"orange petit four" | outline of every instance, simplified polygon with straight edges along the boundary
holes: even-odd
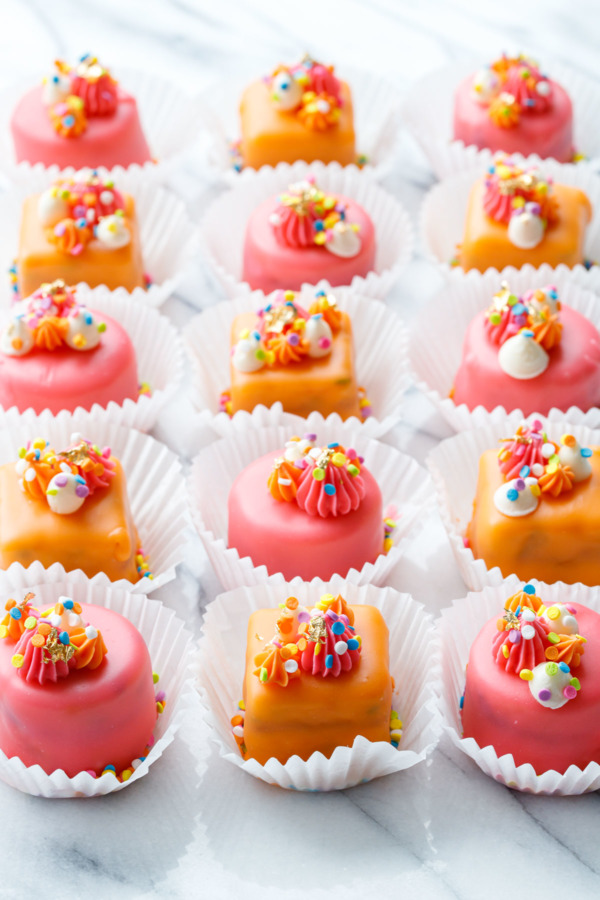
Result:
[[[512,573],[524,580],[534,578],[550,583],[559,581],[600,585],[600,448],[581,448],[573,435],[563,435],[560,445],[550,440],[542,428],[542,423],[536,420],[529,425],[521,425],[513,437],[502,441],[501,451],[489,450],[481,456],[473,516],[467,530],[468,543],[475,557],[483,560],[488,568],[499,567],[504,577]]]
[[[546,263],[554,267],[563,264],[571,267],[584,262],[584,247],[585,231],[591,220],[592,211],[590,201],[581,189],[565,185],[554,184],[535,169],[523,169],[508,157],[497,156],[495,164],[484,178],[476,182],[471,191],[468,205],[464,237],[458,253],[459,263],[464,270],[475,269],[483,271],[492,266],[500,270],[508,266],[519,268],[528,263],[536,267]]]
[[[393,681],[389,671],[388,630],[379,609],[366,605],[349,606],[342,597],[325,594],[310,611],[291,596],[280,608],[259,610],[250,616],[243,692],[245,713],[232,718],[234,733],[243,755],[264,764],[273,756],[284,764],[294,754],[305,760],[317,751],[328,757],[340,746],[351,746],[359,734],[369,740],[400,743],[401,724],[391,709]],[[265,645],[265,637],[274,633],[275,637]]]
[[[242,136],[240,150],[243,164],[254,168],[299,160],[331,162],[336,161],[343,165],[353,164],[356,158],[352,100],[350,87],[335,76],[333,68],[314,61],[307,56],[299,64],[291,66],[278,66],[270,77],[253,82],[244,92],[240,106]]]
[[[112,580],[126,579],[135,583],[145,573],[141,570],[139,543],[128,500],[125,475],[119,461],[111,455],[109,447],[102,450],[74,434],[73,445],[64,451],[56,452],[43,440],[36,440],[20,450],[18,463],[0,466],[0,567],[7,568],[16,561],[26,567],[37,560],[47,567],[58,561],[68,571],[81,568],[89,578],[102,571]]]
[[[117,192],[112,181],[101,179],[98,175],[90,174],[77,179],[59,180],[40,195],[33,195],[25,199],[22,215],[17,264],[18,288],[21,296],[29,296],[43,284],[64,278],[73,284],[83,281],[93,287],[104,283],[112,290],[121,286],[130,291],[145,284],[140,238],[133,197]]]

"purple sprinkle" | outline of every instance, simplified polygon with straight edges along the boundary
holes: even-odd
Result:
[[[521,632],[514,630],[509,631],[509,641],[514,644],[519,644],[521,641]]]
[[[331,610],[327,610],[326,616],[330,618],[333,621],[337,621],[339,617],[338,618],[338,614]]]
[[[314,433],[307,433],[304,435],[304,439],[309,441],[312,442],[316,441],[317,437],[318,436]]]
[[[300,339],[298,334],[294,332],[290,334],[289,334],[287,338],[288,343],[292,346],[297,346],[299,343]]]
[[[160,690],[155,696],[156,703],[157,702],[162,702],[166,699],[166,695],[165,691]]]
[[[303,623],[311,621],[310,620],[310,615],[308,611],[307,610],[303,610],[298,613],[297,619],[299,623]]]
[[[520,491],[524,490],[525,486],[525,482],[522,478],[518,478],[515,483],[515,488],[519,491]]]
[[[57,487],[61,488],[66,486],[68,482],[68,479],[66,475],[57,475],[59,476],[55,476],[55,483]]]
[[[359,463],[363,464],[364,462],[364,457],[360,456],[358,457]]]
[[[547,701],[550,699],[552,695],[550,690],[546,689],[542,689],[539,693],[538,695],[539,699],[543,701]]]
[[[89,493],[89,488],[84,484],[77,484],[75,491],[76,496],[83,499],[87,497]]]
[[[305,459],[303,458],[302,458],[294,462],[294,466],[300,469],[304,469],[305,468],[307,464]]]

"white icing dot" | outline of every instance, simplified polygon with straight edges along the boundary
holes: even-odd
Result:
[[[29,482],[31,482],[36,479],[36,474],[35,469],[31,468],[29,468],[25,471],[24,475],[24,479]]]
[[[535,463],[531,468],[531,473],[533,476],[538,478],[542,476],[544,472],[544,466],[539,463]]]
[[[542,456],[547,459],[551,457],[555,452],[555,446],[551,443],[543,443],[541,450]]]
[[[102,204],[107,205],[111,204],[113,202],[114,196],[112,192],[113,191],[105,190],[101,192],[101,193],[99,198]]]
[[[339,655],[343,655],[347,651],[348,647],[347,643],[344,641],[338,641],[335,645],[335,652]]]
[[[244,730],[242,726],[239,725],[234,727],[233,728],[232,730],[234,735],[239,737],[243,737],[244,733]]]
[[[284,666],[285,670],[289,673],[293,673],[297,671],[298,667],[298,663],[293,659],[289,659],[285,661]]]
[[[534,612],[530,609],[525,609],[522,611],[521,618],[525,621],[530,622],[535,620],[536,617]]]
[[[94,639],[98,636],[98,632],[97,631],[93,626],[89,625],[85,627],[85,634],[88,639]]]
[[[23,475],[28,466],[28,462],[24,459],[19,459],[15,466],[15,470],[18,475]]]
[[[524,640],[530,640],[534,638],[535,634],[535,629],[530,625],[526,625],[521,628],[521,633]]]

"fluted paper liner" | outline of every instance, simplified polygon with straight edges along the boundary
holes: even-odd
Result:
[[[418,389],[429,399],[452,428],[461,431],[503,420],[510,411],[524,415],[520,409],[515,411],[499,406],[490,411],[480,405],[471,411],[464,402],[458,405],[449,396],[462,359],[462,348],[468,326],[475,317],[490,306],[494,294],[499,290],[502,279],[494,269],[482,274],[469,272],[463,278],[443,287],[419,313],[413,323],[409,339],[410,367]],[[511,290],[519,295],[530,289],[540,288],[549,284],[557,285],[561,302],[581,313],[600,330],[600,298],[595,294],[582,288],[573,278],[569,270],[558,272],[549,266],[543,266],[538,269],[521,270],[512,274],[509,283]],[[600,427],[600,410],[597,406],[585,411],[572,405],[568,410],[550,409],[550,418],[566,418],[569,422],[595,428]],[[569,342],[569,333],[565,330],[562,341]]]
[[[512,572],[501,572],[500,567],[488,568],[484,560],[475,558],[472,550],[464,546],[464,538],[467,526],[471,519],[476,490],[480,457],[485,450],[500,448],[500,439],[512,436],[523,420],[520,414],[514,413],[494,423],[454,436],[443,441],[429,454],[427,465],[433,480],[439,512],[448,535],[452,549],[463,579],[471,590],[480,590],[487,585],[497,585]],[[600,432],[568,421],[533,414],[526,417],[528,423],[538,418],[551,439],[559,444],[562,434],[572,433],[582,446],[592,446],[600,444]]]
[[[455,746],[470,757],[488,776],[512,788],[535,794],[576,795],[600,789],[600,765],[592,761],[583,770],[572,764],[563,775],[552,770],[537,773],[529,762],[516,767],[512,753],[498,757],[493,746],[480,747],[473,737],[463,738],[459,703],[465,687],[465,671],[471,645],[484,625],[492,618],[497,618],[508,597],[522,588],[523,582],[513,575],[495,587],[487,587],[480,593],[470,593],[442,611],[436,625],[442,660],[441,676],[434,684],[435,693],[439,697],[445,731]],[[546,606],[556,603],[580,603],[600,613],[600,589],[587,587],[581,584],[567,585],[561,582],[550,585],[531,580]],[[553,726],[560,729],[560,710],[555,710]],[[589,727],[597,727],[597,722],[591,722]],[[598,652],[599,648],[592,648],[591,652]],[[548,741],[553,740],[549,732]]]
[[[301,180],[312,174],[321,190],[350,197],[363,207],[373,221],[375,230],[376,254],[374,270],[364,277],[355,275],[350,286],[355,292],[376,299],[383,299],[397,281],[402,270],[410,260],[413,252],[413,229],[407,212],[397,200],[378,185],[375,180],[353,166],[343,167],[336,163],[324,164],[317,162],[310,164],[299,162],[292,165],[281,163],[275,168],[265,167],[258,172],[252,171],[245,172],[232,189],[220,195],[209,207],[200,225],[201,250],[218,283],[229,297],[248,293],[252,290],[247,282],[242,281],[244,235],[249,216],[261,202],[287,189],[290,184]]]
[[[191,96],[174,84],[146,71],[110,66],[112,73],[126,91],[135,98],[143,129],[153,160],[142,164],[133,164],[129,166],[96,167],[99,172],[118,178],[126,172],[142,174],[146,180],[165,179],[183,152],[191,148],[198,139],[204,111],[204,104],[198,95]],[[11,181],[28,178],[43,170],[51,173],[54,179],[62,171],[57,164],[46,167],[41,163],[21,162],[17,164],[10,127],[10,120],[16,104],[23,95],[40,83],[43,76],[52,73],[53,61],[49,54],[45,70],[4,88],[0,93],[0,167]]]
[[[343,421],[338,414],[332,414],[325,419],[320,413],[313,413],[307,419],[284,412],[280,402],[268,408],[261,404],[251,412],[238,411],[232,417],[219,410],[219,394],[231,384],[230,365],[230,335],[232,322],[236,315],[261,308],[268,302],[261,291],[254,291],[250,296],[210,307],[191,321],[184,330],[183,337],[193,364],[193,399],[204,421],[222,437],[235,433],[239,428],[281,424],[305,432],[318,432],[326,420],[338,425]],[[384,305],[342,289],[334,289],[339,309],[351,317],[357,383],[364,388],[371,403],[372,415],[363,422],[354,416],[350,420],[363,435],[376,438],[388,432],[399,420],[403,395],[408,383],[408,361],[406,332],[400,319]],[[306,310],[314,300],[315,293],[313,289],[303,291],[298,301]]]
[[[57,418],[46,420],[44,433],[32,433],[28,421],[18,421],[0,432],[0,464],[16,464],[18,450],[29,440],[45,438],[56,451],[70,446],[72,432],[80,432],[82,436],[102,447],[109,446],[113,455],[121,461],[127,480],[127,490],[133,520],[142,546],[146,552],[153,578],[142,578],[134,584],[124,579],[113,582],[103,573],[95,577],[109,584],[132,591],[148,594],[175,578],[175,567],[184,559],[187,539],[188,513],[185,486],[178,457],[163,444],[148,435],[107,422],[100,423],[92,432],[84,433],[76,416],[68,420]],[[28,588],[51,577],[60,579],[66,570],[58,562],[45,569],[39,561],[26,568],[19,563],[13,563],[3,573],[12,589]],[[90,421],[85,420],[81,424],[84,428]]]
[[[481,59],[468,62],[454,62],[426,76],[411,86],[402,108],[402,118],[419,143],[438,178],[445,178],[460,172],[475,165],[490,166],[494,154],[488,149],[479,150],[475,145],[465,145],[463,141],[454,139],[453,124],[454,98],[456,89],[466,77],[485,67],[485,63]],[[570,96],[573,106],[574,146],[576,150],[596,163],[600,155],[600,138],[595,123],[600,119],[600,89],[597,83],[566,67],[545,61],[544,69],[554,81],[562,85]],[[545,162],[536,153],[526,156],[527,165],[537,165]],[[522,159],[522,155],[512,154]]]
[[[189,479],[189,491],[193,519],[211,563],[221,583],[226,590],[268,582],[278,584],[283,582],[283,574],[269,572],[265,565],[255,566],[250,557],[240,557],[236,548],[227,546],[227,502],[230,489],[237,475],[253,461],[269,452],[280,450],[295,433],[289,427],[281,426],[259,429],[248,429],[233,436],[213,443],[200,452],[193,463]],[[365,465],[377,481],[382,493],[384,515],[389,515],[398,523],[393,535],[394,545],[385,556],[382,552],[374,563],[367,563],[359,570],[352,568],[346,573],[336,573],[357,584],[382,584],[405,550],[409,535],[413,537],[422,528],[432,501],[431,485],[426,473],[413,459],[390,446],[371,439],[366,439],[347,423],[338,426],[326,421],[317,435],[317,446],[337,441],[347,448],[352,447],[365,458]],[[395,507],[398,512],[388,513],[389,507]],[[297,576],[292,583],[303,583]]]
[[[352,92],[357,154],[366,156],[367,162],[362,170],[381,180],[393,170],[398,150],[400,93],[392,83],[370,72],[336,67],[336,74],[349,83]],[[255,172],[246,168],[240,173],[234,170],[230,151],[231,143],[240,137],[240,127],[239,107],[242,94],[246,86],[258,77],[255,71],[247,73],[249,78],[220,86],[213,85],[200,97],[204,105],[205,125],[205,159],[213,172],[231,184],[243,178],[247,172]]]
[[[431,643],[433,630],[430,614],[408,594],[369,585],[359,587],[335,576],[330,582],[315,581],[310,584],[284,583],[241,588],[221,595],[207,607],[200,644],[199,683],[204,713],[221,756],[246,772],[268,783],[292,790],[319,791],[341,790],[372,779],[409,768],[424,759],[436,744],[439,731],[439,715],[432,689],[433,674]],[[273,757],[263,766],[255,760],[242,758],[232,733],[230,721],[242,696],[248,621],[251,613],[256,610],[275,607],[293,593],[302,605],[314,606],[324,592],[339,593],[351,604],[369,604],[380,609],[389,630],[390,670],[395,682],[392,705],[404,724],[399,749],[386,742],[373,742],[358,736],[351,747],[337,747],[329,759],[320,753],[313,753],[306,761],[295,755],[284,764]]]
[[[9,428],[21,421],[27,423],[31,433],[43,434],[48,422],[55,418],[66,421],[77,418],[79,429],[92,433],[96,427],[106,422],[148,432],[155,424],[162,410],[175,394],[183,378],[183,352],[181,342],[174,327],[167,318],[154,309],[133,302],[125,290],[111,291],[104,287],[91,289],[81,286],[79,297],[92,310],[109,315],[125,328],[134,346],[137,361],[138,381],[149,384],[152,395],[141,394],[137,399],[128,398],[121,404],[111,400],[105,408],[95,403],[89,411],[78,406],[73,412],[64,410],[54,416],[48,408],[37,414],[31,407],[20,412],[16,406],[6,409],[0,408],[0,428]],[[0,328],[10,316],[10,308],[0,310]],[[110,340],[109,330],[102,340]]]
[[[90,797],[103,795],[124,789],[147,774],[151,765],[159,758],[172,741],[182,721],[188,713],[198,707],[193,681],[193,659],[191,635],[174,613],[159,601],[110,585],[97,577],[88,580],[82,572],[73,572],[58,581],[48,582],[43,580],[29,587],[35,594],[35,605],[45,609],[52,606],[62,594],[78,602],[106,607],[124,616],[140,631],[149,650],[153,671],[160,675],[157,690],[164,690],[166,694],[165,710],[157,718],[154,734],[155,741],[147,757],[125,782],[119,782],[113,774],[105,774],[95,778],[85,770],[70,778],[62,769],[47,774],[40,765],[26,766],[18,756],[9,758],[0,750],[0,779],[15,788],[28,794],[50,798]],[[5,600],[15,589],[7,580],[4,573],[0,572],[0,583]]]
[[[469,194],[474,183],[485,174],[488,168],[480,164],[445,179],[430,190],[423,201],[420,216],[420,233],[427,255],[449,279],[464,279],[465,273],[460,266],[451,267],[450,260],[455,257],[456,247],[463,239]],[[592,206],[592,219],[585,232],[584,253],[585,259],[600,263],[600,180],[589,166],[560,164],[552,160],[546,160],[539,166],[544,175],[552,177],[555,183],[579,187],[588,197]],[[562,263],[552,269],[558,274],[572,273],[572,277],[583,287],[592,290],[600,290],[600,265],[594,265],[589,270],[581,263],[571,268]],[[501,271],[502,278],[512,281],[518,269],[510,265]],[[536,268],[527,263],[521,270],[534,272]],[[469,270],[469,275],[481,276],[478,270]],[[493,266],[485,271],[497,271]]]
[[[124,294],[148,306],[158,307],[176,290],[185,274],[185,270],[198,247],[198,230],[189,217],[185,205],[181,199],[138,171],[125,170],[114,175],[116,190],[133,195],[135,202],[144,269],[153,281],[148,288],[136,287],[131,293],[121,288]],[[9,189],[3,195],[3,201],[0,207],[0,245],[3,254],[0,258],[0,267],[8,271],[18,253],[20,225],[23,201],[27,196],[43,192],[60,176],[73,177],[79,172],[91,171],[68,169],[61,173],[49,169],[37,168],[26,173],[20,172]],[[4,305],[13,301],[14,296],[7,276],[1,283],[0,300]],[[63,277],[69,284],[68,263]]]

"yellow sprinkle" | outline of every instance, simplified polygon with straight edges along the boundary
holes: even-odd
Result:
[[[319,654],[321,651],[322,646],[321,644],[317,642],[315,646],[314,655],[315,656],[319,655]]]
[[[158,714],[160,714],[162,713],[164,709],[164,704],[160,701],[156,703],[156,705]]]
[[[345,465],[347,461],[345,454],[338,452],[333,455],[331,460],[332,464],[337,467],[341,467]]]
[[[536,497],[541,495],[541,490],[538,484],[533,484],[531,485],[530,486],[530,490],[533,496],[537,496]]]
[[[11,660],[12,664],[15,668],[19,668],[23,666],[24,660],[24,656],[21,654],[14,654]]]
[[[121,779],[122,781],[126,781],[130,778],[132,774],[132,770],[128,769],[125,769],[121,774]]]
[[[550,619],[554,620],[560,617],[560,610],[555,606],[551,607],[547,610],[547,615]]]
[[[390,733],[390,739],[399,742],[402,736],[402,730],[392,730]]]
[[[45,448],[46,444],[45,440],[41,439],[36,439],[33,443],[32,445],[34,449],[38,449],[42,450]]]
[[[284,292],[284,300],[287,301],[293,301],[295,297],[295,292],[289,290]]]
[[[503,656],[506,658],[508,658],[510,652],[508,646],[505,644],[503,644],[502,649]]]
[[[250,334],[250,333],[249,329],[245,329],[240,332],[239,337],[241,339],[245,339],[249,338]]]
[[[6,638],[6,637],[8,633],[8,628],[4,625],[0,625],[0,639]]]
[[[526,681],[531,681],[533,678],[533,672],[529,669],[524,668],[520,671],[519,676],[522,679]]]
[[[238,704],[238,708],[241,710],[245,711],[246,707],[245,706],[245,702],[242,700],[240,700]]]
[[[158,674],[154,672],[152,676],[154,685],[155,684],[158,683],[159,679],[159,675]]]

